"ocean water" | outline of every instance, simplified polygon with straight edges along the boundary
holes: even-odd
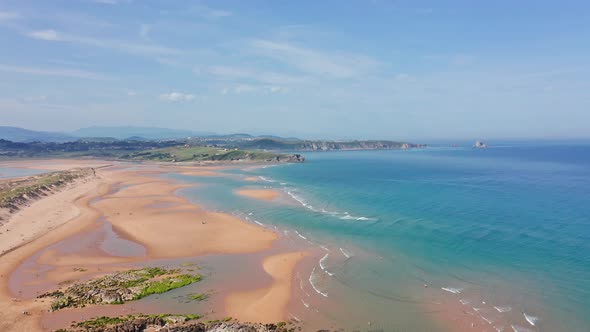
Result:
[[[325,247],[326,253],[308,275],[298,276],[303,294],[300,306],[292,308],[293,316],[349,329],[379,329],[387,331],[439,331],[451,326],[455,318],[474,320],[485,331],[589,331],[590,324],[590,145],[540,144],[507,144],[486,149],[458,148],[433,148],[405,151],[369,151],[305,153],[306,163],[245,170],[229,170],[235,177],[192,178],[178,175],[173,177],[200,183],[199,187],[183,189],[182,194],[209,208],[229,212],[266,226],[293,233],[314,245]],[[234,189],[243,187],[266,187],[279,189],[284,195],[280,202],[261,202],[233,195]],[[261,183],[246,183],[238,178],[245,176],[260,176]]]

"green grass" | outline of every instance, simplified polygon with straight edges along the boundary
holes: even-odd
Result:
[[[24,195],[33,196],[37,195],[44,191],[62,186],[76,179],[92,174],[91,169],[76,169],[73,170],[54,172],[31,177],[23,180],[11,182],[9,188],[2,188],[0,195],[0,208],[10,207],[15,201]]]
[[[138,294],[137,294],[135,299],[140,299],[150,295],[157,294],[161,294],[172,290],[178,288],[200,281],[203,278],[199,275],[182,274],[178,276],[172,277],[168,277],[158,281],[151,282]]]
[[[103,316],[90,320],[89,320],[76,324],[77,327],[82,327],[88,329],[93,329],[110,325],[119,324],[132,319],[132,316],[116,317],[109,317]]]
[[[254,160],[265,161],[270,160],[282,155],[264,151],[240,150],[232,149],[196,146],[184,147],[186,146],[175,146],[166,148],[156,149],[137,152],[120,156],[124,159],[162,161],[174,161],[178,162],[197,161],[221,161],[244,160]]]

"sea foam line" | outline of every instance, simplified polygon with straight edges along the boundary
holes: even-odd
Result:
[[[307,240],[307,238],[301,234],[296,230],[295,229],[296,234],[301,238],[305,240]]]
[[[264,227],[266,226],[262,223],[254,219],[253,220],[254,222],[259,225],[263,227]]]
[[[523,313],[524,316],[528,323],[532,325],[533,326],[535,326],[537,321],[539,320],[539,318],[535,316],[528,315],[525,313]]]
[[[306,208],[315,212],[318,212],[314,207],[308,204],[302,199],[296,195],[292,193],[293,192],[286,190],[287,194]]]
[[[302,298],[301,300],[302,304],[307,308],[311,307],[310,306],[309,304],[304,301],[303,300]]]
[[[524,327],[513,325],[511,325],[512,328],[514,332],[535,332],[532,330]]]
[[[316,286],[313,281],[313,277],[315,270],[315,266],[312,270],[312,271],[309,278],[309,282],[313,289],[319,294],[325,297],[328,297],[328,294],[320,291]]]
[[[330,276],[333,276],[334,274],[329,272],[325,267],[324,264],[325,260],[328,258],[329,254],[330,253],[327,253],[319,260],[319,264],[322,270]]]
[[[494,306],[494,307],[498,312],[502,313],[511,311],[512,308],[509,306]]]
[[[441,289],[446,291],[449,292],[456,294],[460,294],[461,293],[463,289],[461,288],[446,287],[442,287]]]
[[[340,251],[347,259],[351,257],[353,255],[348,253],[342,248],[339,248]]]
[[[275,182],[277,181],[273,180],[267,178],[263,176],[259,176],[259,178],[263,181],[273,183],[271,182]]]
[[[310,210],[315,212],[322,213],[338,218],[342,220],[346,220],[369,221],[377,221],[377,218],[373,218],[362,216],[359,217],[352,215],[348,212],[340,212],[328,211],[324,209],[318,210],[313,206],[309,204],[302,198],[297,195],[291,191],[285,189],[285,191],[288,195],[299,203],[306,208]]]

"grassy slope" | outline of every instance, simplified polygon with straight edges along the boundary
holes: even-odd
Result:
[[[20,201],[26,201],[37,196],[46,194],[50,191],[63,186],[77,179],[94,174],[91,168],[82,168],[63,171],[53,172],[39,175],[31,176],[24,179],[11,180],[7,180],[0,183],[0,208],[12,208]]]

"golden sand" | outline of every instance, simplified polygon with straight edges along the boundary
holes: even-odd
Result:
[[[254,252],[270,248],[277,236],[274,232],[246,223],[228,214],[205,211],[173,193],[184,186],[162,178],[149,176],[169,170],[127,170],[124,164],[118,166],[99,169],[96,177],[82,185],[72,187],[37,201],[12,218],[1,228],[9,227],[11,235],[5,235],[10,241],[0,241],[1,250],[7,251],[0,259],[0,331],[41,331],[40,319],[49,304],[38,301],[14,299],[8,287],[8,278],[18,265],[32,255],[53,244],[96,227],[97,219],[106,217],[116,232],[146,248],[148,257],[113,257],[99,252],[95,256],[79,253],[61,254],[52,250],[44,251],[36,263],[46,264],[55,268],[45,278],[60,281],[77,276],[108,272],[101,268],[104,264],[129,263],[161,258],[193,257],[199,255],[218,253],[233,254]],[[290,276],[291,264],[265,260],[265,269],[283,285]],[[271,292],[274,299],[288,300],[289,292],[282,286]],[[57,169],[65,169],[69,166],[53,161],[51,167]],[[278,316],[276,308],[264,321],[271,321]],[[279,274],[272,266],[282,266],[287,269]],[[169,204],[162,208],[152,207],[162,202]],[[74,273],[74,268],[83,268],[83,272]],[[84,163],[76,162],[74,167],[82,167]],[[48,230],[48,217],[52,226]],[[20,240],[21,233],[25,241]]]
[[[271,276],[273,280],[270,286],[265,288],[233,293],[226,297],[225,306],[228,315],[242,321],[258,322],[265,323],[276,323],[287,319],[286,308],[291,296],[291,287],[295,265],[307,254],[303,252],[289,252],[275,255],[265,258],[263,262],[263,269]]]
[[[272,189],[243,189],[235,191],[235,193],[242,196],[256,199],[260,200],[271,201],[277,198],[281,194],[277,191]]]

